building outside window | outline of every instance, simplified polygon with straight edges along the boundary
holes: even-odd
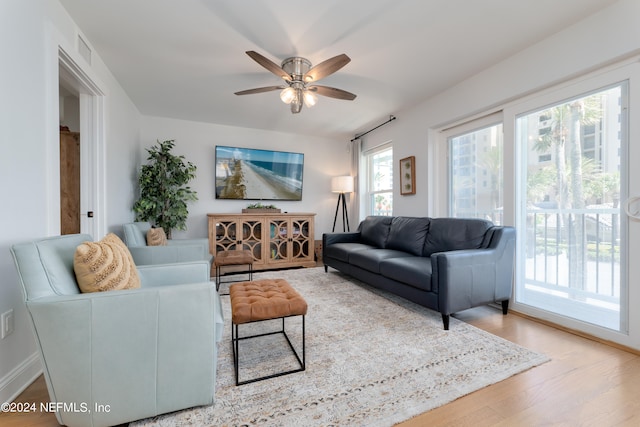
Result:
[[[496,224],[502,224],[503,206],[503,133],[502,124],[495,124],[448,138],[449,157],[450,161],[449,186],[450,190],[449,203],[450,216],[456,217],[489,219]]]

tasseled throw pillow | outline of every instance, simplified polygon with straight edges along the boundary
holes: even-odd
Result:
[[[111,233],[99,242],[84,242],[77,247],[74,256],[74,270],[81,293],[140,288],[140,279],[132,257],[126,245],[115,234]]]

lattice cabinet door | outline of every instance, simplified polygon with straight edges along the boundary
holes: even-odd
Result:
[[[238,229],[238,221],[235,219],[216,219],[214,231],[215,240],[214,255],[219,252],[223,251],[239,249],[238,244],[239,240]]]
[[[248,250],[252,252],[254,259],[254,267],[264,264],[263,249],[263,235],[262,233],[264,222],[262,218],[245,218],[237,216],[225,216],[213,217],[209,217],[210,248],[213,252],[214,256],[219,252],[229,250]]]
[[[254,260],[254,265],[260,265],[264,264],[263,255],[263,234],[264,222],[262,218],[246,218],[241,221],[242,237],[240,246],[242,250],[248,250],[252,252]]]
[[[290,255],[292,260],[314,260],[314,244],[313,221],[308,218],[293,218],[290,220],[291,224],[290,228],[291,236],[291,248]]]
[[[282,264],[290,262],[290,221],[286,218],[268,218],[269,230],[269,253],[268,255],[270,264]]]
[[[313,241],[314,232],[313,227],[313,219],[308,217],[303,217],[297,218],[269,218],[269,264],[292,264],[297,265],[299,261],[305,261],[309,262],[314,260]]]

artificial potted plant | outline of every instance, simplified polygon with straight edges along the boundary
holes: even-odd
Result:
[[[196,166],[190,162],[186,161],[183,155],[178,156],[170,153],[174,146],[174,140],[167,140],[162,142],[158,141],[156,145],[146,150],[149,154],[148,163],[142,166],[138,181],[140,189],[140,196],[133,206],[137,221],[149,221],[154,227],[162,227],[169,239],[173,229],[182,230],[186,229],[186,220],[188,216],[187,202],[197,200],[197,194],[187,185],[195,176]]]

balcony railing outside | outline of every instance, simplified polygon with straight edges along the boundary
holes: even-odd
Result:
[[[526,236],[519,232],[518,239],[522,239],[525,259],[525,288],[532,289],[577,301],[619,311],[620,293],[620,210],[615,208],[557,209],[545,209],[533,208],[526,211]],[[504,223],[502,209],[483,212],[458,212],[457,217],[476,217],[490,220],[497,225]],[[581,277],[575,277],[577,270]]]
[[[527,211],[527,228],[526,245],[527,267],[526,282],[551,290],[561,288],[571,299],[582,300],[592,298],[609,304],[619,304],[620,290],[620,209],[573,209],[567,210],[544,209]],[[570,268],[571,257],[578,257],[574,261],[584,274],[584,281],[576,284],[573,275],[575,271]],[[583,248],[579,253],[575,253],[577,248]]]

